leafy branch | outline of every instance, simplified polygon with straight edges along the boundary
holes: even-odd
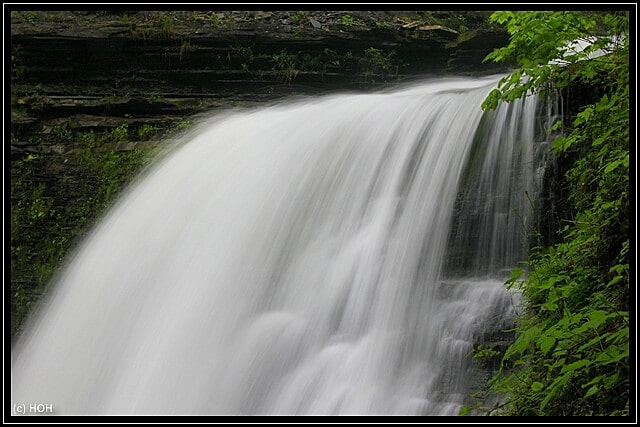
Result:
[[[566,209],[557,213],[565,226],[559,233],[561,242],[547,247],[536,246],[530,251],[527,276],[523,279],[524,269],[515,269],[505,286],[521,289],[524,303],[516,331],[516,341],[505,351],[500,371],[490,381],[491,390],[507,397],[500,414],[525,415],[628,415],[629,411],[629,142],[629,13],[622,12],[496,12],[491,17],[491,21],[505,26],[511,37],[509,44],[489,54],[485,60],[508,62],[519,66],[514,72],[503,78],[483,103],[483,109],[494,109],[498,104],[533,94],[544,94],[550,91],[570,91],[577,83],[592,89],[591,97],[571,110],[569,120],[556,123],[553,129],[564,132],[551,143],[555,153],[567,163],[563,179],[568,192],[563,199]]]

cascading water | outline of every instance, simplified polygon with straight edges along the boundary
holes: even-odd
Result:
[[[59,414],[456,414],[468,395],[473,366],[468,354],[478,338],[508,319],[513,305],[497,273],[522,259],[522,218],[530,217],[525,191],[534,198],[541,179],[534,164],[536,101],[533,97],[485,115],[479,107],[499,77],[477,79],[440,79],[381,94],[337,95],[224,115],[206,124],[127,191],[66,266],[12,354],[12,402],[49,404]]]

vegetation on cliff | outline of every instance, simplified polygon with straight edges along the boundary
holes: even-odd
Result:
[[[629,415],[630,394],[629,319],[629,107],[629,12],[500,12],[492,15],[492,20],[505,26],[511,35],[511,43],[488,56],[492,61],[516,60],[521,68],[504,80],[485,102],[485,108],[492,108],[500,101],[509,101],[533,92],[559,91],[570,96],[572,90],[578,87],[587,88],[578,105],[571,107],[571,114],[553,127],[563,134],[552,143],[560,165],[564,165],[564,196],[560,204],[559,242],[546,246],[543,239],[532,249],[525,269],[514,271],[507,285],[522,292],[525,304],[517,326],[517,338],[504,355],[501,371],[492,379],[492,389],[504,395],[506,402],[488,413],[503,415]],[[575,41],[587,42],[577,49]]]
[[[114,199],[120,190],[146,163],[149,158],[147,150],[137,148],[122,152],[98,148],[114,139],[126,139],[126,128],[118,128],[98,134],[91,132],[78,135],[80,147],[64,155],[57,154],[29,153],[11,162],[10,174],[11,208],[11,337],[17,334],[36,303],[47,289],[48,282],[61,265],[63,260]]]

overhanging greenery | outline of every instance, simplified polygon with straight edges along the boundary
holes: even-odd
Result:
[[[497,12],[492,15],[491,20],[506,27],[511,36],[511,44],[490,54],[486,60],[517,62],[520,68],[502,81],[482,105],[491,110],[501,101],[510,101],[534,92],[543,93],[549,90],[569,90],[578,85],[591,88],[591,99],[584,99],[575,114],[554,125],[564,133],[552,143],[555,154],[570,165],[564,176],[567,193],[558,243],[550,246],[538,245],[532,249],[525,269],[514,270],[506,286],[523,292],[525,304],[523,314],[518,320],[517,338],[504,355],[500,372],[491,379],[492,390],[506,396],[503,404],[484,411],[496,415],[629,415],[629,61],[629,12]],[[570,48],[577,39],[593,43],[580,51]]]

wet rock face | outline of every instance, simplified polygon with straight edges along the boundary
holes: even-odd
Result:
[[[498,70],[495,65],[482,63],[482,59],[494,48],[505,44],[507,38],[504,32],[489,28],[486,23],[487,12],[287,11],[231,11],[159,12],[137,11],[105,12],[41,12],[11,11],[12,90],[14,150],[23,150],[32,135],[46,135],[54,128],[84,131],[94,128],[97,132],[127,124],[133,136],[146,122],[164,129],[188,116],[218,108],[244,106],[292,95],[318,94],[334,90],[367,90],[422,75],[450,73],[462,74],[487,73]]]

